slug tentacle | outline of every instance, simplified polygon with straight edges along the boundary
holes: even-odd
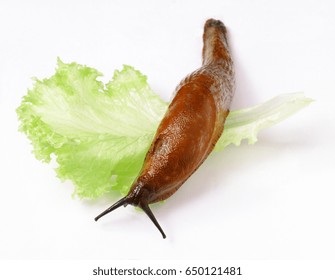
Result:
[[[167,238],[166,237],[165,233],[164,232],[158,222],[151,210],[148,204],[141,204],[139,205],[141,209],[145,212],[150,219],[155,225],[160,232],[161,232],[163,239]]]
[[[120,207],[121,206],[127,206],[128,202],[128,197],[125,197],[121,199],[115,203],[110,207],[104,211],[96,217],[95,216],[95,221],[97,221],[102,217],[107,214]]]

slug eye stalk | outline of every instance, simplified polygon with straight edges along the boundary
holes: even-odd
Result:
[[[120,207],[121,206],[127,206],[128,202],[127,204],[127,197],[125,197],[121,199],[115,203],[110,207],[108,208],[96,217],[95,216],[95,221],[97,221],[102,217],[116,209]]]
[[[150,208],[148,204],[142,203],[140,202],[138,206],[142,209],[154,224],[160,232],[162,235],[163,239],[167,238],[164,232],[158,222]],[[120,206],[124,206],[125,207],[129,204],[131,204],[128,197],[124,197],[108,208],[96,217],[95,216],[95,221],[97,221],[102,217],[120,207]]]
[[[147,204],[140,205],[142,204],[139,205],[141,208],[147,215],[155,225],[160,232],[161,232],[163,239],[167,238],[166,237],[165,233],[164,232],[158,222],[154,215],[149,207],[149,205]]]

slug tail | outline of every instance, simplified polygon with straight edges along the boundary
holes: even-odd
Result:
[[[121,199],[114,204],[110,207],[104,211],[96,217],[95,216],[95,221],[99,221],[97,220],[99,219],[105,215],[120,207],[121,206],[127,206],[128,202],[128,198],[126,197],[125,197]]]
[[[160,232],[161,233],[163,238],[164,238],[165,240],[166,236],[164,232],[158,222],[154,215],[149,207],[149,205],[147,204],[142,204],[142,203],[138,205],[147,215],[157,228]]]

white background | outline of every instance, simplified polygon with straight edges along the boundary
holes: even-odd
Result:
[[[318,0],[308,1],[287,0],[283,1],[171,1],[0,1],[0,171],[0,258],[9,259],[247,259],[335,259],[335,167],[335,74],[335,12],[333,1]],[[111,196],[92,203],[70,198],[74,188],[70,182],[61,183],[56,177],[52,166],[38,162],[31,153],[32,148],[24,135],[18,132],[18,124],[15,110],[19,105],[22,97],[33,83],[31,77],[45,78],[53,74],[58,55],[64,62],[74,61],[96,68],[104,74],[104,81],[108,81],[115,70],[126,64],[132,65],[147,75],[152,88],[168,101],[175,87],[184,76],[198,67],[201,63],[202,31],[205,20],[212,17],[222,20],[229,30],[230,43],[236,68],[237,86],[233,109],[241,108],[263,102],[281,93],[301,91],[315,100],[313,104],[284,122],[261,133],[258,142],[252,146],[229,147],[223,152],[211,156],[174,196],[153,209],[168,237],[164,240],[145,215],[131,207],[121,208],[95,224],[93,218],[118,198]]]

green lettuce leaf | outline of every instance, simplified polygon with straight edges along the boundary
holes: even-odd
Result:
[[[127,192],[139,172],[148,149],[158,125],[168,106],[148,85],[146,77],[132,67],[125,65],[122,71],[116,71],[111,81],[105,85],[98,79],[102,75],[95,69],[75,63],[66,64],[59,60],[55,75],[47,79],[41,80],[36,79],[33,87],[23,98],[21,105],[16,109],[20,123],[20,130],[24,132],[31,141],[36,158],[44,162],[50,162],[53,156],[58,164],[56,171],[61,180],[72,180],[75,186],[75,194],[81,198],[96,198],[113,190],[120,191],[123,195]],[[255,142],[258,131],[263,128],[273,125],[306,106],[311,101],[300,94],[292,94],[278,97],[263,104],[247,109],[231,112],[227,120],[224,133],[216,145],[216,150],[221,150],[231,143],[238,145],[242,139],[249,139],[249,143]]]
[[[275,97],[268,101],[258,105],[244,109],[233,111],[229,114],[225,124],[225,128],[223,133],[216,145],[215,151],[220,151],[230,144],[234,144],[238,147],[242,140],[246,139],[249,144],[254,144],[257,140],[257,136],[260,130],[267,128],[276,124],[287,118],[308,105],[314,100],[306,98],[302,92],[296,92],[298,93],[283,94]]]

